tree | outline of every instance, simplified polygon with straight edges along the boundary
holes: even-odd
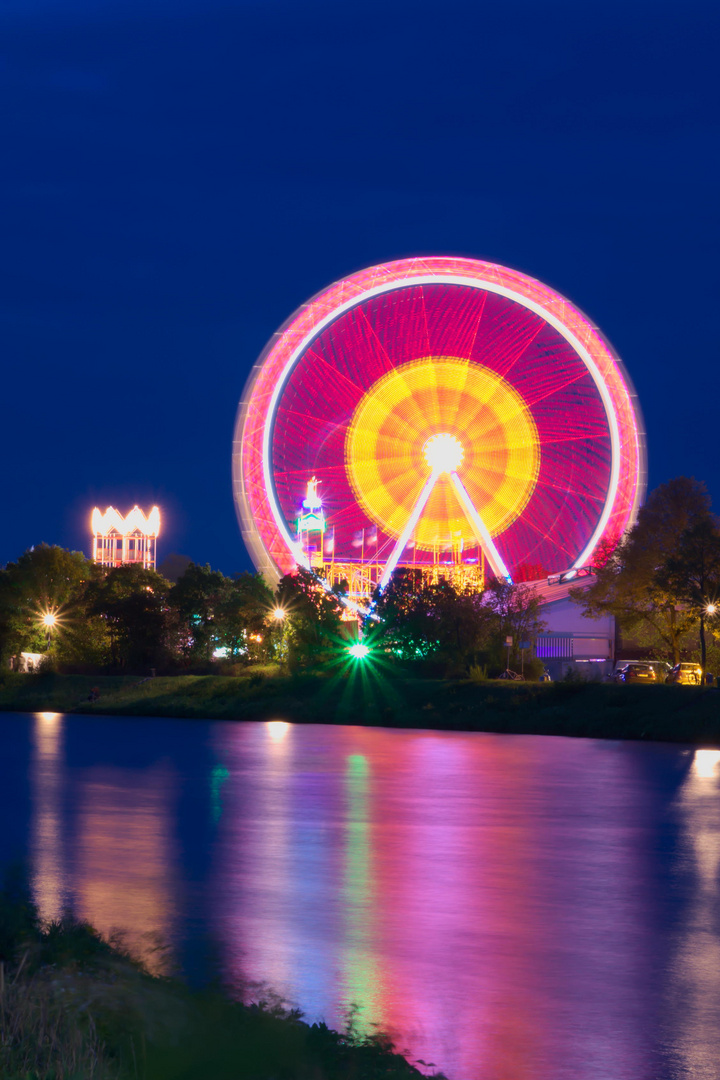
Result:
[[[342,607],[340,588],[329,592],[321,585],[315,575],[302,567],[294,573],[285,575],[280,581],[276,593],[277,605],[285,611],[284,630],[288,652],[288,661],[291,667],[300,667],[324,661],[340,639]]]
[[[84,602],[87,586],[97,573],[94,564],[79,552],[70,552],[56,546],[41,544],[27,551],[14,563],[9,563],[0,574],[0,658],[5,666],[9,657],[24,652],[47,652],[49,636],[53,653],[67,649],[74,636],[86,631]],[[57,628],[50,634],[42,623],[43,614],[53,612],[58,618]]]
[[[232,579],[222,599],[218,612],[219,639],[231,656],[245,655],[248,660],[264,659],[268,655],[271,644],[272,632],[267,620],[274,605],[274,595],[261,575],[245,572]]]
[[[168,594],[168,603],[176,618],[175,636],[177,650],[189,661],[208,663],[219,648],[225,650],[227,656],[252,660],[263,658],[267,653],[267,619],[273,604],[273,594],[259,574],[243,573],[232,579],[206,566],[190,564]]]
[[[103,619],[108,630],[109,660],[113,667],[142,670],[162,664],[167,656],[167,595],[170,584],[154,571],[135,564],[120,566],[109,571],[99,580],[92,583],[88,590],[88,612]]]
[[[720,586],[720,532],[709,516],[702,519],[682,533],[675,554],[670,554],[657,574],[658,584],[684,606],[686,615],[698,623],[701,649],[701,665],[704,677],[706,667],[707,653],[705,632],[706,610],[710,602],[717,597]]]
[[[406,659],[426,657],[436,650],[438,644],[430,616],[429,607],[424,591],[422,571],[410,568],[398,568],[392,574],[384,590],[375,594],[375,613],[379,619],[376,634],[392,652]]]
[[[655,639],[663,644],[675,663],[679,662],[682,637],[696,622],[694,614],[670,587],[662,572],[668,559],[678,555],[681,538],[686,531],[701,522],[710,520],[710,499],[704,485],[693,479],[678,477],[655,489],[639,512],[637,523],[613,551],[604,553],[595,566],[596,582],[587,589],[572,591],[571,596],[590,617],[605,614],[614,615],[624,630],[649,630]]]
[[[178,638],[178,648],[188,661],[209,662],[222,637],[220,614],[232,588],[232,581],[220,572],[212,570],[209,565],[202,566],[191,563],[170,590],[168,596],[168,604],[179,615]]]
[[[504,580],[494,579],[489,585],[484,596],[484,601],[495,617],[495,644],[501,650],[505,647],[506,637],[512,637],[511,657],[518,658],[523,642],[531,643],[547,626],[540,616],[540,602],[534,589],[522,584],[511,584]]]
[[[490,631],[488,610],[479,594],[469,591],[457,590],[450,581],[442,580],[434,584],[424,582],[421,570],[401,568],[393,573],[385,590],[377,595],[375,611],[381,621],[377,633],[389,649],[407,659],[434,656],[447,662],[463,665],[475,654],[486,647]]]

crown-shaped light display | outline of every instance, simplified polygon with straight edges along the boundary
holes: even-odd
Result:
[[[148,569],[154,569],[156,561],[156,539],[160,530],[160,512],[157,506],[152,507],[147,516],[137,505],[124,517],[113,507],[108,507],[104,513],[97,507],[93,509],[91,517],[91,529],[93,536],[93,560],[101,565],[113,568],[126,564],[139,564]]]
[[[147,516],[137,505],[124,517],[113,507],[108,507],[104,513],[97,507],[93,509],[91,522],[93,534],[106,536],[115,531],[118,535],[125,536],[137,531],[146,536],[158,537],[160,527],[160,512],[157,506],[152,507]]]

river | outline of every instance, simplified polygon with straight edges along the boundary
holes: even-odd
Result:
[[[256,996],[266,989],[337,1027],[351,1004],[363,1029],[388,1031],[412,1060],[435,1065],[456,1080],[716,1080],[720,1073],[720,752],[677,746],[557,738],[338,727],[43,715],[0,715],[0,863],[26,858],[42,917],[55,918],[68,906],[106,934],[119,928],[156,970],[179,968],[195,981],[218,970],[227,982]]]

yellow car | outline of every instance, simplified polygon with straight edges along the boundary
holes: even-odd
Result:
[[[674,666],[668,674],[666,682],[688,685],[700,685],[702,681],[702,670],[700,666],[694,663],[688,662],[683,662]]]

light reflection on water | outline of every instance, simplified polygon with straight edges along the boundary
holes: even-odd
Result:
[[[66,861],[64,854],[65,839],[61,814],[63,756],[62,745],[63,718],[61,714],[45,712],[37,714],[34,727],[33,782],[33,798],[34,808],[31,847],[32,881],[33,891],[41,918],[46,922],[57,920],[68,905],[69,899],[65,877]]]
[[[153,970],[159,973],[164,969],[164,952],[155,950],[169,941],[176,916],[174,899],[175,869],[172,815],[174,776],[165,764],[136,772],[129,787],[126,771],[107,767],[88,769],[80,787],[76,822],[74,879],[75,911],[108,937],[118,930],[124,932],[127,945],[135,952],[144,956]]]
[[[720,908],[718,904],[720,857],[720,751],[707,749],[695,750],[692,767],[678,797],[687,858],[694,860],[695,886],[689,899],[670,965],[672,978],[668,982],[668,1011],[677,1018],[672,1057],[688,1069],[689,1075],[702,1077],[720,1074],[718,1029],[720,1025]]]
[[[303,1008],[308,1016],[337,1025],[350,1005],[357,1005],[360,1028],[389,1030],[412,1057],[434,1062],[456,1080],[673,1080],[687,1076],[715,1080],[720,1053],[720,908],[720,751],[579,740],[312,726],[121,720],[38,714],[34,719],[0,718],[0,780],[6,744],[28,725],[28,830],[33,889],[44,918],[56,918],[68,904],[106,933],[123,926],[136,949],[158,934],[191,969],[193,941],[210,938],[226,979],[240,987],[262,983]],[[6,805],[0,785],[0,810],[18,813],[21,797]]]
[[[104,766],[90,766],[77,771],[73,779],[74,812],[72,824],[64,817],[67,778],[63,750],[64,717],[60,714],[42,713],[36,714],[32,780],[32,882],[39,913],[44,921],[57,920],[69,908],[80,918],[88,920],[107,938],[120,934],[124,943],[144,959],[152,971],[163,973],[169,959],[165,950],[176,915],[173,894],[175,874],[172,812],[174,775],[167,762],[131,771]]]

